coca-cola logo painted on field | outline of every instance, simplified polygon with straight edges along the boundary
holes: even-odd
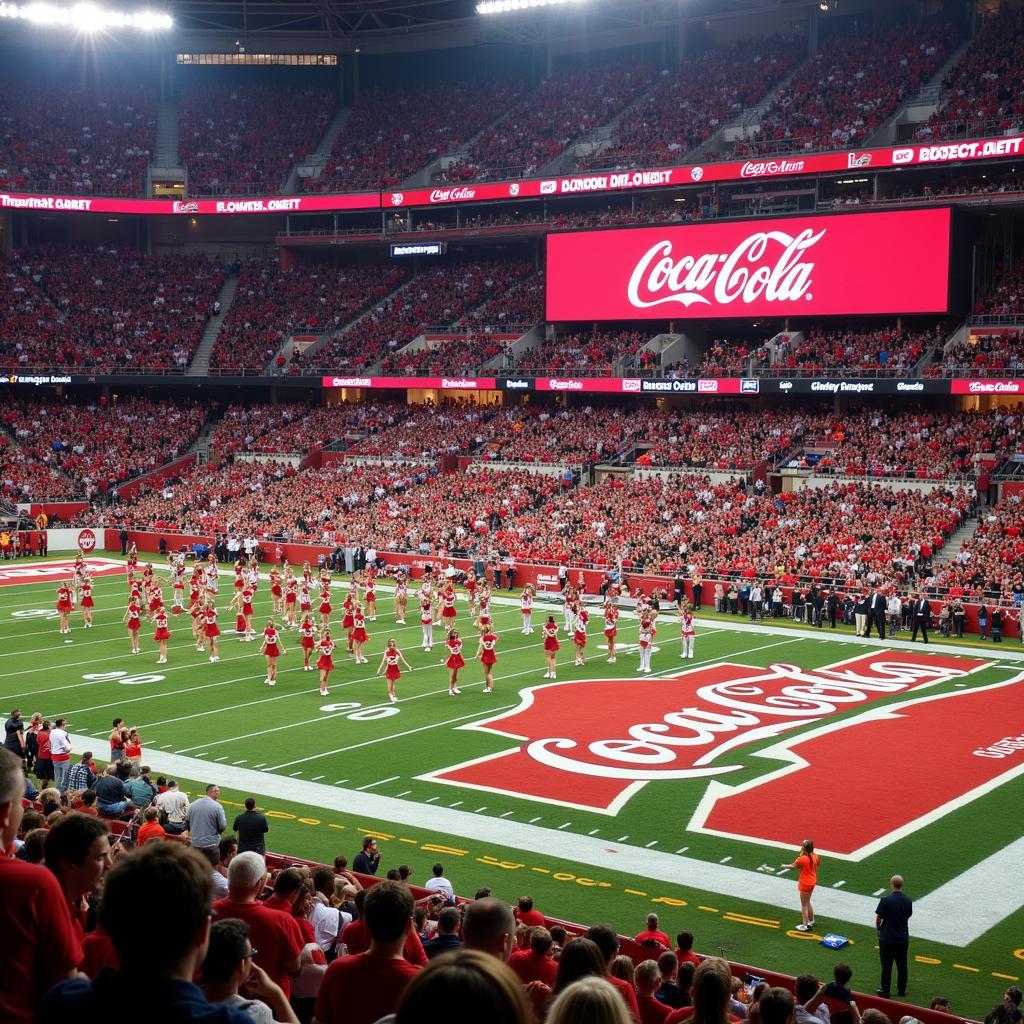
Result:
[[[97,537],[93,530],[89,529],[84,529],[79,532],[77,539],[78,548],[83,552],[88,552],[96,549]]]
[[[763,315],[831,315],[946,312],[948,305],[950,210],[927,210],[785,218],[775,220],[551,234],[547,239],[547,319],[558,321],[739,317]]]

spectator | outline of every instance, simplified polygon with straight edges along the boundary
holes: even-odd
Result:
[[[269,831],[269,826],[266,818],[263,813],[256,811],[256,802],[254,798],[250,797],[245,799],[244,812],[238,815],[231,828],[238,834],[238,852],[255,852],[263,856],[266,851],[265,836]]]
[[[549,930],[542,926],[533,926],[529,932],[529,948],[514,950],[508,960],[509,965],[525,986],[536,981],[552,988],[557,980],[558,963],[552,958],[553,939]]]
[[[443,908],[438,916],[438,927],[437,932],[433,938],[423,943],[424,948],[427,958],[431,960],[445,953],[462,948],[463,942],[458,936],[458,932],[461,921],[461,915],[456,907],[452,906]]]
[[[659,929],[659,918],[657,914],[649,913],[646,919],[646,929],[636,935],[635,940],[639,944],[659,947],[666,950],[671,948],[671,943],[667,933]]]
[[[761,1017],[762,1024],[793,1024],[795,1004],[793,995],[786,989],[779,987],[769,987],[761,996],[758,1004]]]
[[[446,902],[454,903],[454,890],[451,882],[443,874],[443,866],[439,863],[434,863],[432,870],[432,877],[426,881],[424,888],[433,892],[438,893],[443,896]]]
[[[609,974],[609,967],[619,950],[619,939],[617,933],[607,925],[593,925],[587,931],[584,936],[596,944],[603,960],[606,977],[618,989],[624,1000],[628,1011],[634,1021],[639,1021],[639,1011],[636,1000],[636,996],[632,986]]]
[[[547,923],[544,915],[535,909],[533,898],[527,895],[518,898],[515,914],[516,920],[520,923],[532,927],[539,926],[543,926]]]
[[[657,963],[661,976],[661,982],[655,994],[657,999],[673,1009],[677,1009],[690,1005],[689,986],[683,987],[680,978],[680,965],[676,954],[670,951],[666,951],[659,956]],[[691,979],[693,966],[689,964]]]
[[[150,775],[151,769],[147,766],[142,766],[137,777],[130,779],[125,785],[125,789],[133,805],[138,809],[146,809],[157,795],[157,788],[152,781]]]
[[[414,900],[405,884],[386,881],[373,886],[367,893],[364,903],[364,916],[371,938],[370,948],[364,953],[340,958],[329,966],[324,976],[316,1002],[315,1019],[320,1024],[371,1024],[394,1010],[401,995],[420,968],[407,962],[403,956],[403,949],[412,926]]]
[[[103,775],[97,781],[95,788],[97,799],[97,808],[101,816],[109,818],[118,818],[128,816],[134,809],[134,805],[130,801],[128,792],[118,772],[118,765],[110,764]]]
[[[728,1012],[732,991],[732,976],[727,963],[719,958],[709,957],[703,961],[694,973],[692,996],[692,1007],[675,1010],[666,1019],[666,1024],[676,1024],[684,1020],[690,1020],[695,1024],[726,1024],[727,1019],[736,1024],[741,1020]],[[790,996],[789,1016],[792,1017],[792,997]],[[768,1024],[767,1018],[762,1013],[762,1024]],[[774,1024],[785,1024],[779,1021]]]
[[[194,802],[188,809],[187,823],[191,846],[196,849],[215,848],[219,845],[221,835],[227,826],[225,812],[218,800],[220,791],[216,784],[206,785],[204,796]]]
[[[67,782],[67,791],[73,793],[91,789],[97,781],[92,762],[93,754],[90,750],[82,754],[80,762],[71,768]]]
[[[378,849],[377,839],[368,835],[363,838],[361,851],[356,855],[353,868],[357,874],[376,875],[382,855]]]
[[[151,840],[162,840],[167,833],[159,821],[159,810],[154,806],[148,806],[143,813],[143,824],[139,827],[136,839],[137,845],[141,847]]]
[[[44,997],[36,1020],[41,1024],[64,1024],[69,1020],[89,1021],[102,1019],[123,999],[134,1005],[156,1007],[163,1020],[189,1020],[203,1024],[251,1024],[250,1016],[229,1006],[212,1007],[193,981],[204,959],[209,943],[211,894],[207,865],[192,851],[176,843],[156,843],[124,855],[106,880],[99,921],[115,948],[121,969],[102,971],[94,981],[79,979],[60,982]],[[148,913],[138,913],[139,893],[146,893]]]
[[[171,778],[167,783],[167,790],[156,797],[154,803],[161,815],[166,815],[166,820],[163,824],[167,833],[171,835],[181,835],[187,831],[188,825],[189,802],[186,794],[180,792],[177,781]]]
[[[87,897],[96,890],[103,875],[111,867],[110,842],[110,826],[97,817],[76,813],[70,813],[61,818],[48,832],[45,845],[45,860],[47,868],[54,874],[60,884],[73,928],[79,940],[84,938],[88,906]]]
[[[814,975],[806,974],[797,977],[794,988],[795,1002],[794,1012],[796,1024],[830,1024],[830,1012],[824,1001],[826,997],[826,986],[822,985]]]
[[[353,919],[351,913],[338,907],[331,905],[335,895],[335,874],[329,867],[319,867],[313,871],[312,882],[318,898],[314,903],[309,919],[313,927],[315,941],[325,954],[330,953],[339,940],[344,929]]]
[[[511,908],[505,903],[493,897],[486,897],[470,903],[466,908],[462,929],[462,937],[466,948],[475,949],[493,956],[504,962],[508,961],[515,945],[516,923]]]
[[[641,1024],[660,1024],[672,1012],[672,1008],[655,997],[661,983],[661,973],[657,962],[649,959],[638,964],[634,972],[637,1000]]]
[[[545,1024],[579,1024],[584,1021],[588,1024],[629,1024],[631,1018],[619,995],[607,979],[597,976],[586,976],[562,989],[552,1000]]]
[[[55,785],[62,794],[68,791],[68,783],[71,767],[71,743],[66,728],[66,720],[62,718],[57,718],[50,732],[50,748],[53,765]]]

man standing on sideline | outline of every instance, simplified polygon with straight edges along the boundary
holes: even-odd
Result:
[[[66,728],[66,719],[58,718],[50,732],[51,758],[53,764],[55,780],[54,784],[62,794],[68,792],[68,782],[71,770],[71,754],[72,746]]]
[[[127,530],[123,525],[119,532],[119,539],[121,550],[121,555],[126,557],[129,537]]]
[[[238,835],[238,852],[255,852],[263,856],[266,851],[265,834],[270,830],[265,815],[255,810],[256,804],[255,799],[250,797],[245,800],[245,811],[237,816],[232,827]]]
[[[886,639],[886,602],[884,596],[879,588],[875,587],[869,600],[867,627],[865,635],[869,637],[872,631],[872,627],[875,627],[880,639]]]
[[[932,614],[930,604],[921,594],[917,593],[914,598],[912,610],[912,621],[911,640],[916,641],[919,628],[922,634],[923,643],[928,644],[928,629],[931,625]]]
[[[908,923],[913,911],[912,901],[903,891],[904,879],[895,874],[891,879],[891,892],[880,900],[876,909],[876,919],[881,967],[881,984],[877,992],[878,996],[889,997],[891,993],[891,975],[894,962],[897,970],[897,993],[905,997],[907,990],[909,931]]]
[[[208,785],[205,790],[205,796],[197,800],[189,806],[187,821],[191,845],[194,849],[215,848],[219,846],[221,835],[226,828],[226,817],[223,807],[218,803],[219,789],[216,785]]]

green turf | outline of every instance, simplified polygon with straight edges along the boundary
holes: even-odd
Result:
[[[96,579],[96,629],[84,631],[76,614],[70,644],[61,643],[55,621],[30,615],[53,607],[53,582],[0,588],[0,702],[49,715],[67,715],[73,734],[104,737],[115,714],[141,728],[146,760],[160,770],[161,750],[210,763],[206,781],[217,779],[218,759],[305,781],[320,781],[422,804],[433,803],[568,833],[593,834],[609,843],[671,851],[687,845],[686,856],[755,871],[788,858],[782,850],[685,831],[685,825],[705,786],[700,780],[662,781],[644,787],[615,817],[419,780],[414,777],[510,747],[508,739],[454,727],[517,704],[519,687],[544,683],[540,636],[520,636],[518,608],[494,605],[495,622],[502,637],[495,694],[485,695],[469,641],[460,699],[448,699],[440,646],[428,655],[419,650],[420,631],[412,601],[407,627],[394,626],[389,593],[380,592],[380,621],[370,625],[369,666],[355,666],[338,656],[329,699],[319,698],[315,673],[303,673],[296,634],[284,634],[290,653],[280,661],[278,687],[269,690],[257,644],[240,644],[231,634],[232,617],[222,610],[222,661],[214,666],[191,645],[187,617],[173,621],[169,665],[157,666],[151,626],[143,635],[143,654],[132,658],[121,619],[126,601],[122,576]],[[724,948],[730,958],[794,973],[828,973],[838,955],[789,930],[799,919],[795,900],[792,914],[771,906],[687,889],[549,856],[543,850],[524,852],[386,821],[272,800],[272,849],[302,857],[328,859],[340,851],[354,857],[362,830],[381,834],[387,864],[410,863],[420,880],[439,858],[461,893],[485,884],[509,899],[529,890],[544,911],[578,921],[607,920],[623,932],[638,931],[652,903],[670,932],[689,927],[706,953]],[[826,864],[825,885],[841,877],[846,891],[870,895],[897,869],[913,880],[912,893],[918,898],[1016,837],[1024,782],[1020,777],[863,861]],[[939,962],[912,964],[911,999],[922,1002],[939,992],[949,995],[958,1014],[982,1016],[1010,981],[1024,974],[1024,961],[1018,959],[1024,912],[1008,918],[965,950],[916,940],[911,953]],[[766,637],[724,629],[700,634],[695,665],[728,658],[756,666],[783,659],[809,669],[853,656],[861,645],[802,639],[785,632]],[[592,626],[590,665],[575,671],[565,642],[560,653],[559,679],[632,677],[637,655],[630,650],[612,667],[597,657],[597,621]],[[856,970],[855,985],[873,991],[878,981],[873,929],[837,924],[855,943],[840,955]],[[415,669],[399,682],[400,704],[388,706],[383,681],[374,677],[384,640],[394,635]],[[674,641],[653,656],[655,673],[680,665]],[[978,672],[971,684],[1008,678],[1006,666]],[[765,926],[725,919],[730,911],[776,923]],[[622,622],[621,640],[635,643],[636,623]],[[265,583],[256,604],[260,615],[270,610]],[[224,791],[224,798],[238,805],[247,793]],[[460,603],[460,623],[468,639],[471,625]],[[230,580],[222,579],[220,607],[229,598]],[[357,705],[323,712],[324,705]]]

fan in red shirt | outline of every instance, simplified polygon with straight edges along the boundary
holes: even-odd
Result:
[[[701,959],[693,950],[694,937],[692,933],[688,931],[681,931],[676,938],[676,956],[680,965],[687,962],[692,963],[695,968],[700,965]]]
[[[246,921],[250,930],[250,940],[255,951],[254,960],[282,989],[286,996],[290,995],[290,977],[298,976],[304,940],[298,924],[288,913],[268,908],[257,900],[267,876],[265,860],[258,854],[250,851],[238,855],[232,860],[228,874],[229,895],[213,904],[214,916],[221,918],[236,918]]]
[[[363,908],[365,925],[371,936],[370,948],[364,953],[342,957],[329,966],[323,978],[316,1003],[315,1020],[320,1024],[372,1024],[395,1010],[400,997],[420,968],[404,959],[402,952],[409,935],[415,933],[413,925],[414,900],[407,886],[397,882],[385,881],[374,886],[367,892]]]
[[[534,981],[541,982],[550,988],[554,986],[559,964],[549,955],[554,942],[547,928],[538,926],[531,930],[528,949],[517,949],[511,954],[508,963],[525,986]]]
[[[675,1010],[664,1019],[664,1024],[678,1024],[693,1017],[703,1020],[710,1019],[722,1019],[723,1013],[727,1013],[732,990],[732,975],[728,964],[720,958],[709,957],[703,961],[694,974],[693,987],[693,1005]],[[735,1024],[740,1024],[740,1018],[729,1013],[729,1020]]]
[[[528,926],[546,926],[546,920],[543,914],[535,909],[532,897],[528,896],[519,897],[515,911],[515,917],[518,923]]]
[[[655,960],[647,960],[637,965],[635,972],[636,995],[641,1024],[662,1024],[672,1012],[672,1008],[657,999],[655,993],[661,984],[661,973]]]
[[[640,1016],[634,989],[629,983],[608,973],[608,969],[618,952],[619,948],[619,941],[617,933],[607,925],[594,925],[586,931],[585,937],[590,940],[597,946],[603,960],[605,972],[604,977],[609,982],[619,991],[625,1001],[632,1020],[639,1024]]]
[[[671,944],[668,934],[659,929],[659,918],[657,914],[649,913],[646,919],[647,929],[635,935],[635,941],[642,945],[657,946],[667,950],[671,948]]]

